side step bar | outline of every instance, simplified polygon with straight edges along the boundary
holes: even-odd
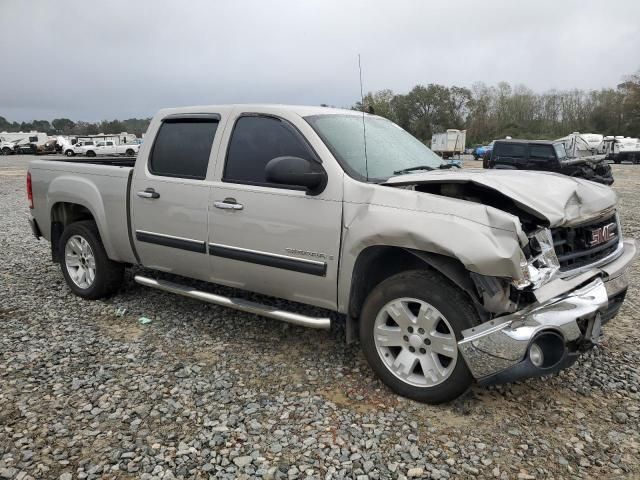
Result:
[[[227,297],[206,292],[175,283],[163,280],[157,280],[142,276],[136,275],[133,280],[142,285],[180,295],[218,305],[235,309],[301,326],[318,329],[330,329],[330,318],[321,318],[311,317],[291,312],[276,309],[276,308],[243,299]]]

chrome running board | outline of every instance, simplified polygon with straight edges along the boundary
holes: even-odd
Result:
[[[163,280],[157,280],[142,276],[137,275],[133,278],[139,284],[172,293],[218,305],[282,321],[301,326],[318,329],[330,329],[330,318],[321,318],[311,317],[291,312],[276,309],[276,308],[243,299],[226,297],[194,289],[194,288]]]

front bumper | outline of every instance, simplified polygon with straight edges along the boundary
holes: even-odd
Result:
[[[534,304],[518,312],[494,319],[462,332],[463,339],[458,342],[458,347],[474,377],[481,383],[498,383],[553,373],[572,364],[579,352],[589,348],[597,338],[601,324],[614,317],[621,305],[628,286],[628,269],[637,252],[636,241],[626,240],[621,256],[610,263],[580,275],[579,285],[572,280],[561,280],[554,297]],[[545,341],[555,350],[552,364],[533,365],[529,357],[532,344]]]

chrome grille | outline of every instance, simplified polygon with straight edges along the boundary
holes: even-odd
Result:
[[[561,271],[568,271],[591,264],[613,253],[616,249],[620,240],[620,231],[616,216],[612,214],[602,219],[575,227],[560,227],[551,230],[555,251],[559,261]]]

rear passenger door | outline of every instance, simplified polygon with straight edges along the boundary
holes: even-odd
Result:
[[[207,217],[210,183],[206,179],[210,163],[215,156],[220,119],[220,115],[188,115],[166,118],[161,123],[147,158],[140,157],[137,161],[146,163],[145,168],[136,171],[131,190],[132,221],[136,248],[143,265],[154,269],[206,280],[209,273],[209,266],[206,255],[206,242],[208,234]]]
[[[301,117],[283,112],[281,117],[263,113],[241,112],[233,124],[229,121],[223,144],[228,145],[225,162],[218,162],[216,178],[211,191],[209,219],[209,251],[212,269],[211,281],[265,294],[334,309],[336,303],[337,275],[341,229],[342,199],[342,171],[336,172],[328,161],[323,164],[309,141],[320,141]],[[265,166],[271,159],[283,156],[294,156],[320,163],[328,174],[328,181],[322,192],[312,195],[300,188],[271,184],[266,181]],[[307,138],[302,134],[302,130],[307,131]]]

